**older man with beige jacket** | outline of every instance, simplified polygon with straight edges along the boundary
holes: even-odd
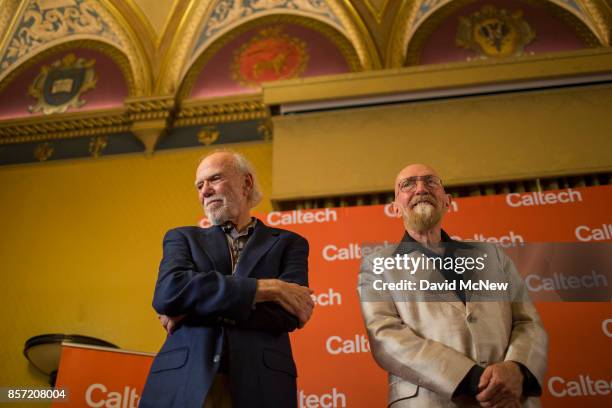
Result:
[[[438,174],[429,166],[414,164],[403,169],[396,177],[394,211],[404,219],[405,234],[399,247],[381,249],[363,260],[358,287],[363,315],[373,355],[378,364],[389,373],[388,405],[392,408],[417,407],[500,407],[539,406],[542,382],[547,362],[547,336],[535,307],[529,300],[522,282],[509,258],[498,248],[489,244],[465,244],[451,239],[441,227],[442,219],[449,208],[452,199],[445,192]],[[460,289],[467,278],[475,279],[476,275],[450,270],[427,270],[415,268],[410,272],[390,261],[383,273],[372,266],[376,259],[393,259],[404,255],[426,259],[449,254],[456,257],[457,253],[480,254],[486,262],[487,279],[509,282],[508,290],[489,297],[479,297],[475,290]],[[436,291],[419,290],[418,279],[445,284],[446,291],[441,285]],[[398,289],[388,282],[411,282],[404,284],[408,288]]]

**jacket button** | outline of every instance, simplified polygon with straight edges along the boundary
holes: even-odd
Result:
[[[477,321],[476,317],[471,314],[470,313],[467,317],[467,321],[470,323],[473,323]]]
[[[215,355],[213,358],[213,362],[216,363],[218,363],[220,360],[220,355]]]

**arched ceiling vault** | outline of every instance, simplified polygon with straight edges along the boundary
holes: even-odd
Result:
[[[458,7],[474,0],[405,0],[397,13],[393,26],[392,35],[388,43],[386,55],[386,67],[401,67],[406,59],[410,43],[421,27],[427,23],[441,10],[449,6]],[[550,3],[563,9],[570,13],[596,37],[602,46],[610,46],[612,31],[612,14],[609,0],[538,0],[533,3]]]
[[[363,70],[376,69],[382,66],[381,59],[376,46],[359,14],[349,1],[335,0],[321,1],[299,0],[275,0],[271,1],[249,0],[242,2],[228,2],[224,0],[216,0],[208,2],[199,2],[191,3],[176,32],[176,36],[169,48],[161,67],[160,76],[155,88],[161,93],[175,93],[191,67],[211,44],[229,32],[255,19],[272,15],[293,15],[312,19],[329,26],[347,38],[357,53]]]
[[[39,53],[65,42],[87,39],[106,43],[125,55],[129,63],[134,88],[131,96],[174,95],[195,62],[215,41],[243,24],[266,15],[283,14],[309,18],[328,25],[346,38],[355,50],[363,70],[403,66],[410,42],[422,26],[440,10],[451,3],[466,3],[472,0],[199,0],[169,0],[162,2],[155,0],[3,0],[0,7],[0,82],[21,64]],[[612,39],[612,0],[528,0],[535,3],[547,2],[563,9],[592,32],[602,46],[610,46]]]
[[[150,39],[134,28],[139,26],[138,19],[128,13],[124,6],[117,8],[114,3],[120,4],[120,1],[100,0],[30,0],[21,2],[8,0],[0,12],[0,32],[4,32],[0,46],[0,82],[26,62],[41,53],[65,43],[76,41],[89,40],[108,44],[126,57],[129,62],[130,76],[133,83],[131,89],[131,96],[141,96],[150,94],[152,89],[152,76],[150,59],[145,44],[151,49]]]

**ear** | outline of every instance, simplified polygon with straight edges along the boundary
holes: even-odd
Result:
[[[397,217],[401,217],[401,210],[394,200],[390,204],[390,210],[393,215]]]
[[[245,175],[244,182],[243,190],[245,194],[247,197],[252,190],[253,188],[253,178],[251,174],[249,173]]]
[[[445,210],[448,211],[450,207],[452,200],[453,200],[451,195],[449,194],[445,194],[446,199],[444,204],[445,206]]]

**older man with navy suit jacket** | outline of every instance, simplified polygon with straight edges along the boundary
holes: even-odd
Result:
[[[139,407],[250,408],[288,408],[297,406],[296,374],[288,333],[303,326],[310,318],[314,305],[308,287],[307,271],[308,243],[303,237],[289,231],[268,227],[250,215],[250,209],[262,199],[253,168],[240,154],[227,151],[219,151],[206,156],[196,170],[196,186],[200,201],[213,226],[209,228],[183,227],[168,231],[164,239],[163,254],[153,300],[153,306],[168,334],[163,346],[153,362]]]

